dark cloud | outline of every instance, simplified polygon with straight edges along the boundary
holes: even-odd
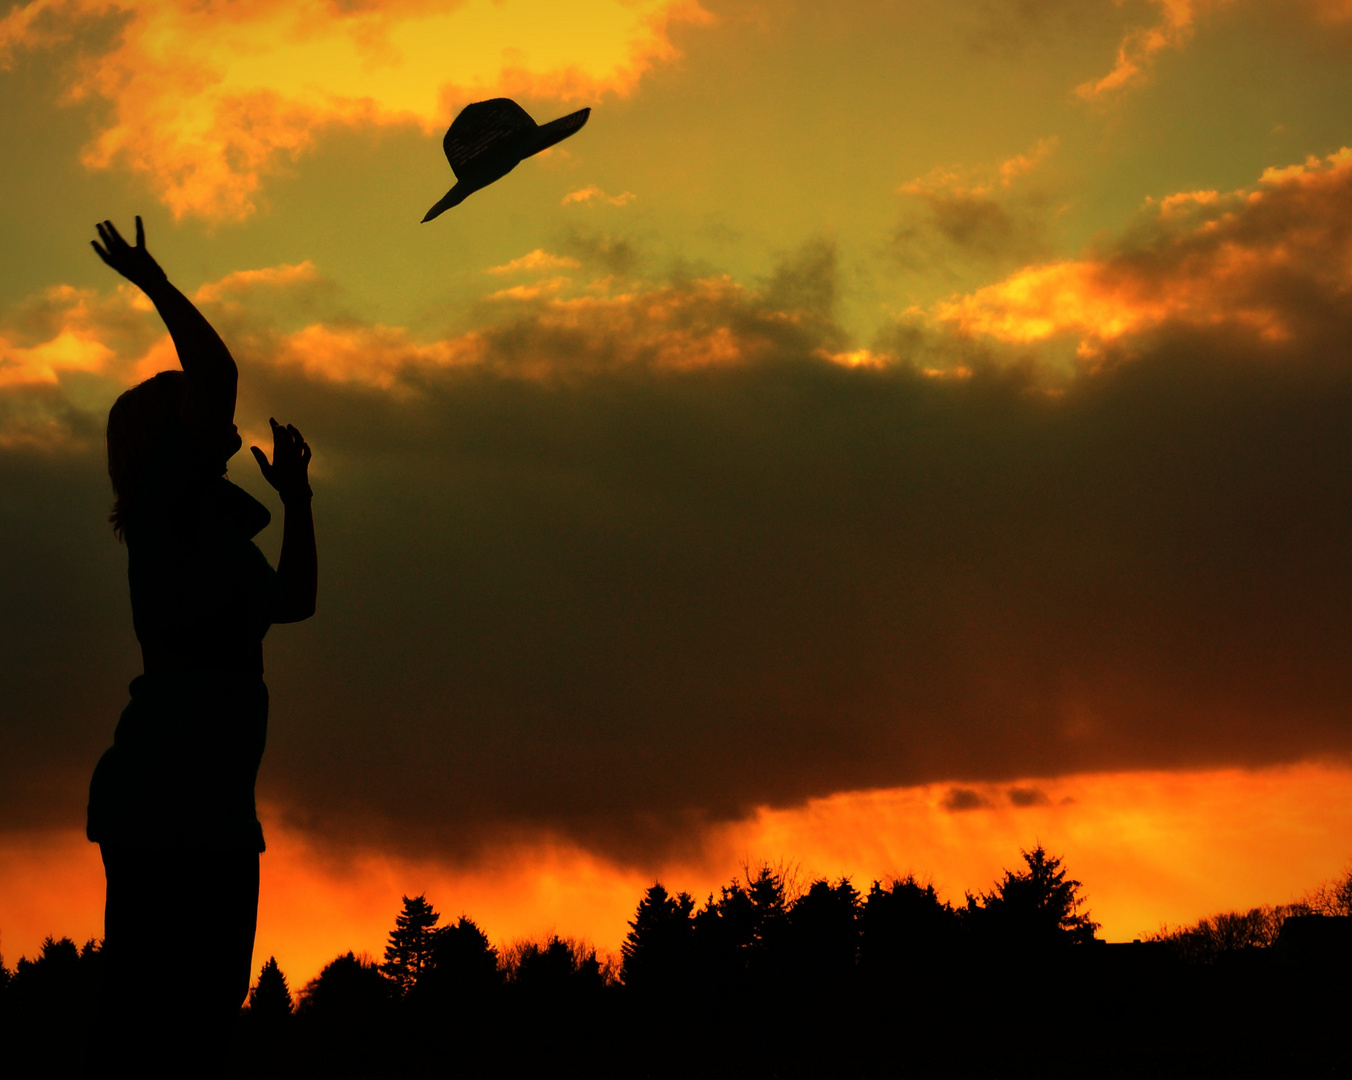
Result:
[[[931,275],[978,268],[986,274],[1047,258],[1051,255],[1050,226],[1062,204],[1057,194],[1064,182],[1048,168],[1047,159],[1054,156],[1057,140],[1045,138],[1024,152],[987,167],[939,168],[902,186],[901,216],[892,236],[891,254],[904,269],[921,270]]]
[[[639,270],[643,254],[631,239],[613,234],[592,232],[573,227],[561,237],[560,246],[564,252],[581,260],[589,266],[611,274],[630,275]]]
[[[1052,395],[1033,369],[969,360],[969,378],[932,378],[902,355],[883,367],[846,367],[827,358],[844,336],[829,320],[831,262],[813,249],[760,292],[709,280],[519,306],[477,336],[480,362],[458,364],[361,327],[336,327],[369,352],[372,369],[398,373],[385,389],[289,360],[310,340],[220,312],[243,367],[242,419],[293,418],[314,444],[323,595],[313,623],[274,629],[266,646],[274,715],[260,791],[315,835],[464,857],[507,833],[548,831],[640,863],[697,838],[702,825],[836,791],[925,782],[1005,782],[1082,770],[1262,764],[1352,751],[1349,587],[1352,583],[1352,369],[1345,350],[1352,314],[1330,322],[1327,290],[1309,334],[1270,341],[1236,326],[1164,325],[1126,362],[1085,370]],[[10,825],[79,822],[89,769],[109,738],[136,662],[121,553],[104,521],[109,499],[96,437],[72,434],[65,450],[3,449],[0,549],[7,563],[0,815]],[[235,469],[257,491],[251,461]],[[1291,293],[1289,321],[1309,298]]]
[[[1014,200],[970,193],[935,193],[924,196],[920,212],[905,211],[892,236],[891,254],[903,269],[928,273],[959,273],[972,265],[987,269],[1007,269],[1045,257],[1050,251],[1047,226],[1048,208],[1045,200]]]
[[[1024,808],[1049,805],[1051,800],[1044,792],[1037,788],[1029,787],[1011,787],[1007,793],[1010,803],[1017,807]]]
[[[946,811],[952,813],[969,811],[979,809],[987,808],[991,805],[988,799],[972,788],[961,788],[955,787],[948,790],[941,801],[941,807]]]

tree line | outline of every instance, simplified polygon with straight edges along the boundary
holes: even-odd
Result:
[[[1351,959],[1352,873],[1317,890],[1299,904],[1222,914],[1124,946],[1101,942],[1081,891],[1060,860],[1038,845],[991,887],[954,906],[915,876],[875,882],[862,894],[848,878],[812,881],[800,888],[782,866],[750,869],[701,902],[656,882],[640,898],[618,958],[601,957],[591,945],[558,935],[498,949],[467,915],[445,923],[425,896],[404,897],[381,961],[347,951],[294,994],[274,957],[264,963],[239,1021],[235,1071],[241,1076],[552,1075],[885,1076],[1284,1075],[1352,1064],[1344,1035]],[[48,938],[37,958],[0,970],[0,1033],[6,1046],[40,1050],[45,1075],[78,1070],[78,1032],[88,1030],[98,982],[99,944]],[[165,993],[191,992],[191,973],[164,972]],[[1300,925],[1302,948],[1284,948],[1283,927]]]

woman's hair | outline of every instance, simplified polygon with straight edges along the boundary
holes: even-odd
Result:
[[[123,393],[110,409],[107,432],[108,469],[115,495],[115,502],[109,519],[119,540],[123,539],[131,503],[145,466],[181,413],[187,390],[186,377],[182,371],[171,370],[161,372]]]

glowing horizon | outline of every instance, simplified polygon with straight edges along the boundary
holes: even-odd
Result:
[[[848,876],[863,894],[872,882],[913,874],[934,884],[941,898],[961,907],[965,893],[988,891],[1006,868],[1020,868],[1019,852],[1041,844],[1064,861],[1105,941],[1131,940],[1223,911],[1294,902],[1348,868],[1344,838],[1352,824],[1352,764],[1329,763],[1246,770],[1088,775],[843,793],[793,809],[760,808],[746,821],[721,827],[703,840],[700,852],[648,869],[614,864],[568,842],[518,843],[459,867],[358,849],[326,851],[263,809],[267,834],[255,967],[273,955],[297,992],[330,960],[350,950],[379,959],[403,895],[425,894],[446,923],[466,914],[483,928],[498,949],[555,933],[587,942],[617,962],[628,922],[645,889],[656,880],[698,901],[763,863],[787,869],[791,886]],[[62,834],[28,846],[0,845],[0,908],[11,914],[0,947],[7,964],[34,954],[47,934],[83,941],[100,936],[102,893],[97,850],[79,834]],[[42,880],[51,884],[24,899],[15,892]]]

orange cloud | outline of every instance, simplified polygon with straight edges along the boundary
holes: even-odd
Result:
[[[19,305],[7,326],[0,326],[0,386],[9,388],[37,384],[58,384],[67,374],[82,373],[119,378],[126,377],[156,337],[145,314],[154,310],[139,289],[121,285],[110,294],[59,284]]]
[[[1289,340],[1319,320],[1324,307],[1338,304],[1352,289],[1352,149],[1343,149],[1321,160],[1266,171],[1254,187],[1225,194],[1209,191],[1179,194],[1148,203],[1142,221],[1115,248],[1095,257],[1028,267],[997,284],[937,305],[933,317],[967,335],[1017,343],[1035,342],[1061,335],[1079,335],[1081,353],[1094,354],[1102,345],[1170,323],[1198,327],[1236,327],[1272,342]]]
[[[382,326],[332,327],[316,323],[284,337],[277,344],[274,361],[280,365],[295,365],[309,377],[341,382],[359,382],[385,389],[392,387],[401,374],[409,369],[444,368],[479,363],[483,357],[483,337],[473,332],[453,339],[422,343],[413,340],[404,329]]]
[[[954,166],[939,167],[899,187],[899,193],[929,198],[938,196],[955,197],[989,196],[1001,189],[1007,189],[1017,180],[1032,172],[1056,150],[1059,140],[1054,137],[1040,139],[1027,151],[986,167],[966,168]]]
[[[201,285],[194,295],[195,302],[204,304],[230,302],[241,295],[246,295],[259,286],[274,288],[290,288],[300,284],[313,284],[320,280],[316,269],[312,262],[306,260],[298,264],[282,264],[278,266],[232,272],[218,281]]]
[[[564,256],[557,256],[538,248],[505,264],[489,268],[484,272],[493,275],[506,275],[529,272],[579,268],[580,264],[576,259]]]
[[[606,193],[597,185],[590,185],[583,188],[567,193],[561,201],[561,205],[568,205],[572,203],[580,203],[589,204],[595,201],[603,202],[613,206],[620,207],[626,205],[637,197],[634,193],[626,191],[612,197]]]
[[[626,368],[675,371],[750,361],[770,356],[776,343],[803,318],[799,312],[781,310],[764,295],[721,276],[673,285],[627,284],[608,276],[576,289],[569,277],[553,276],[487,293],[493,317],[482,328],[446,337],[420,338],[405,328],[362,322],[349,316],[313,317],[321,299],[336,289],[310,261],[234,272],[199,287],[193,297],[224,335],[242,364],[258,364],[318,381],[352,384],[399,394],[412,393],[428,374],[445,369],[478,367],[504,378],[561,379]],[[85,375],[77,409],[98,422],[122,389],[178,364],[174,348],[143,294],[127,285],[107,294],[60,285],[25,303],[15,324],[0,327],[0,442],[72,439],[70,378]],[[578,268],[578,260],[537,249],[486,272],[494,276]],[[52,392],[17,405],[17,391],[42,386]]]
[[[799,878],[849,876],[858,884],[910,871],[932,878],[943,897],[960,902],[964,891],[984,889],[1036,842],[1061,855],[1085,888],[1091,912],[1108,940],[1128,940],[1167,924],[1185,923],[1217,911],[1294,900],[1344,867],[1352,821],[1352,767],[1308,764],[1256,771],[1110,773],[963,786],[957,799],[950,784],[837,794],[792,808],[756,810],[749,819],[712,832],[696,854],[645,869],[623,868],[571,844],[540,838],[507,845],[465,865],[403,859],[373,851],[344,855],[330,854],[264,811],[268,833],[255,958],[276,955],[294,987],[302,984],[333,956],[350,948],[379,956],[403,894],[425,893],[445,918],[468,913],[500,944],[553,931],[590,939],[604,952],[617,953],[642,890],[655,879],[702,898],[759,859],[796,865]],[[0,836],[0,896],[6,961],[34,954],[47,933],[66,934],[80,940],[101,935],[102,873],[96,848],[75,831]]]
[[[762,296],[721,276],[676,286],[636,286],[617,292],[614,280],[596,282],[583,295],[568,295],[569,278],[554,277],[493,292],[486,299],[507,305],[495,323],[453,338],[420,342],[402,328],[345,324],[312,324],[300,330],[259,341],[251,350],[264,362],[297,367],[309,378],[363,384],[389,390],[402,382],[417,382],[420,371],[477,364],[505,378],[564,379],[625,368],[672,371],[750,361],[768,356],[785,323],[792,323],[796,315],[764,307]],[[552,257],[531,252],[524,260],[542,269]]]
[[[1101,78],[1087,81],[1076,88],[1076,92],[1082,99],[1095,100],[1123,91],[1144,81],[1161,53],[1185,47],[1194,33],[1199,16],[1232,0],[1151,0],[1160,10],[1159,22],[1151,26],[1134,28],[1121,40],[1113,68]],[[1303,13],[1320,25],[1333,25],[1352,20],[1352,0],[1297,0],[1296,4],[1281,0],[1281,14],[1288,15],[1292,7],[1303,9]],[[1269,0],[1269,6],[1278,6]]]
[[[0,336],[0,387],[38,383],[57,383],[61,371],[100,371],[112,355],[111,350],[89,333],[66,328],[55,338],[32,348],[16,347]]]
[[[83,152],[89,168],[122,167],[141,174],[175,215],[230,221],[250,215],[265,177],[309,148],[326,124],[413,124],[434,132],[468,101],[499,95],[590,101],[606,93],[629,94],[650,68],[678,55],[669,32],[674,23],[705,24],[711,20],[695,0],[589,0],[564,6],[544,0],[462,0],[452,3],[404,0],[376,5],[335,4],[330,0],[298,0],[294,3],[121,0],[30,0],[0,20],[0,68],[18,50],[46,47],[114,17],[121,26],[107,51],[87,57],[68,89],[72,100],[99,98],[111,103],[111,118]]]
[[[1154,26],[1137,28],[1128,33],[1119,46],[1114,67],[1107,75],[1080,85],[1075,92],[1083,98],[1093,99],[1125,88],[1142,80],[1160,52],[1181,47],[1191,37],[1198,12],[1224,0],[1152,0],[1160,10],[1160,21]]]

